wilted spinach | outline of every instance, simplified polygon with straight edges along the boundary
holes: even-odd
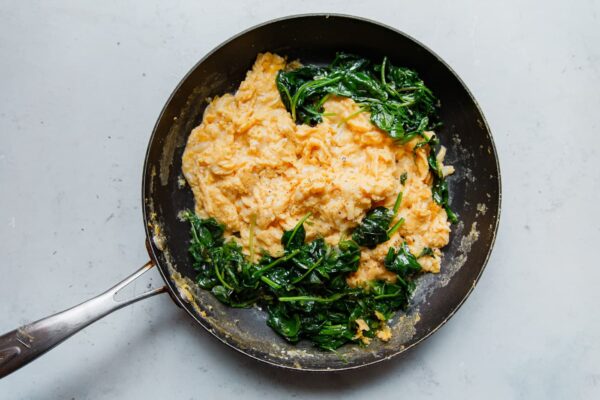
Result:
[[[267,324],[286,340],[294,343],[305,337],[321,349],[333,350],[348,342],[361,343],[356,335],[358,319],[362,319],[370,328],[362,334],[366,337],[373,337],[376,333],[396,311],[406,307],[414,287],[413,276],[421,268],[416,260],[405,245],[396,251],[391,249],[384,264],[397,275],[397,282],[369,281],[364,288],[350,287],[346,281],[347,274],[357,270],[360,259],[360,247],[354,240],[343,240],[336,246],[330,246],[321,238],[306,243],[303,223],[308,217],[303,218],[296,226],[282,235],[283,254],[276,257],[264,254],[258,262],[253,263],[244,256],[240,247],[234,240],[224,240],[224,226],[212,218],[202,219],[190,211],[183,214],[191,226],[191,239],[189,249],[197,275],[197,281],[200,287],[211,291],[218,300],[232,307],[249,307],[255,304],[261,305],[268,313]]]
[[[402,198],[402,191],[397,196],[393,209],[388,209],[384,207],[377,207],[369,211],[355,230],[352,235],[352,239],[358,244],[372,249],[376,247],[377,245],[386,241],[398,230],[405,220],[401,217],[390,229],[390,224],[397,215]]]
[[[323,105],[329,96],[336,95],[351,98],[365,110],[371,112],[371,122],[389,134],[393,139],[404,143],[421,134],[427,129],[432,129],[437,125],[435,115],[437,99],[413,70],[388,64],[386,57],[381,64],[374,64],[364,58],[345,53],[338,53],[330,65],[323,67],[308,65],[291,70],[283,70],[278,73],[276,83],[284,104],[296,122],[314,125],[322,121]]]
[[[429,168],[433,175],[432,196],[434,201],[445,209],[449,221],[455,224],[458,220],[457,216],[451,209],[449,203],[449,196],[448,185],[440,165],[437,160],[436,153],[432,151],[429,153],[428,160]],[[434,135],[425,141],[433,150],[434,146],[439,146],[439,139]]]

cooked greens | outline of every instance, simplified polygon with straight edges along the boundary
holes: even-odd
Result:
[[[420,264],[404,244],[400,249],[391,249],[385,260],[386,267],[397,274],[397,282],[375,281],[368,282],[365,287],[350,287],[346,281],[347,274],[358,269],[361,250],[354,240],[343,240],[336,246],[330,246],[321,237],[306,243],[304,224],[309,215],[300,220],[296,226],[282,235],[283,254],[276,257],[265,254],[256,262],[249,260],[235,241],[224,239],[224,226],[212,218],[202,219],[189,210],[182,215],[191,225],[190,251],[199,286],[212,292],[218,300],[231,307],[249,307],[257,303],[268,312],[267,324],[288,341],[293,342],[306,338],[322,349],[333,350],[348,342],[363,343],[361,337],[371,338],[384,327],[395,311],[406,307],[414,287],[413,276],[420,271]],[[358,324],[363,322],[370,328],[357,335]]]
[[[406,181],[408,177],[408,175],[405,171],[403,174],[402,172],[400,179],[400,183],[403,185],[405,185]]]
[[[380,64],[375,64],[366,59],[350,54],[339,52],[329,66],[306,65],[290,70],[282,70],[278,72],[276,82],[282,101],[295,122],[314,125],[322,121],[325,101],[333,95],[351,98],[360,106],[359,112],[366,111],[370,112],[372,124],[383,130],[398,143],[406,143],[416,137],[424,138],[417,146],[430,145],[430,167],[434,177],[432,192],[433,199],[445,209],[451,222],[457,222],[457,217],[450,209],[447,183],[436,163],[432,164],[431,159],[435,160],[435,147],[439,144],[436,138],[432,140],[423,133],[427,130],[432,130],[440,125],[437,119],[438,100],[414,70],[389,64],[386,57]],[[383,226],[387,217],[380,212],[376,212],[372,217],[378,227]],[[379,228],[368,240],[373,244],[385,237]]]
[[[362,220],[358,227],[354,231],[352,235],[353,240],[360,245],[373,249],[379,244],[388,240],[400,227],[403,223],[405,219],[401,218],[390,228],[390,224],[397,215],[402,198],[402,192],[400,192],[396,200],[392,210],[380,206],[370,210]]]
[[[435,128],[436,98],[414,71],[406,68],[393,66],[384,58],[382,64],[374,64],[364,58],[345,53],[338,53],[332,63],[325,67],[310,65],[304,66],[288,71],[279,71],[276,82],[284,104],[296,122],[314,125],[322,121],[323,105],[329,96],[334,95],[352,98],[362,109],[371,113],[371,122],[386,132],[394,139],[404,143],[419,135],[425,130]]]
[[[421,267],[415,256],[411,254],[405,242],[404,242],[399,249],[390,248],[384,260],[384,264],[388,270],[395,272],[400,276],[409,276],[420,271]]]

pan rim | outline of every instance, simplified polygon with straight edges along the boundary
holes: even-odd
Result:
[[[181,308],[214,337],[231,348],[254,359],[273,366],[290,370],[313,372],[327,372],[352,370],[387,361],[413,348],[430,337],[449,321],[462,306],[473,291],[480,279],[490,259],[495,243],[498,231],[502,205],[502,195],[501,172],[498,154],[491,130],[480,105],[470,90],[456,72],[436,53],[423,43],[402,31],[383,23],[366,18],[348,14],[338,13],[305,13],[290,15],[276,18],[254,25],[230,37],[213,48],[189,69],[173,90],[159,114],[149,139],[144,159],[141,196],[144,228],[150,256],[158,267],[159,272],[176,304]],[[238,38],[252,31],[275,23],[297,19],[312,18],[328,18],[330,17],[346,19],[367,23],[389,30],[410,40],[434,56],[457,80],[473,102],[480,116],[491,143],[491,151],[498,174],[498,204],[489,247],[478,274],[462,298],[444,319],[434,328],[412,343],[380,358],[367,362],[347,366],[318,368],[314,367],[303,368],[292,365],[283,365],[268,359],[261,358],[238,347],[216,334],[207,323],[190,310],[180,295],[176,287],[166,272],[166,268],[160,264],[158,255],[160,251],[152,240],[153,234],[149,225],[149,212],[146,197],[150,165],[149,160],[151,146],[155,139],[156,133],[162,119],[170,103],[189,77],[202,63],[216,52]]]

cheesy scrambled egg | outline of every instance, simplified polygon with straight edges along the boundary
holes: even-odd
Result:
[[[365,281],[377,279],[395,280],[395,275],[384,267],[383,260],[390,246],[398,246],[405,240],[412,253],[417,255],[425,247],[433,248],[433,256],[421,257],[419,261],[426,272],[440,272],[440,249],[448,243],[450,227],[445,210],[432,200],[431,189],[432,179],[427,162],[428,146],[414,150],[417,139],[403,145],[395,144],[385,132],[371,124],[369,112],[359,112],[359,107],[351,98],[333,97],[326,102],[323,122],[314,127],[295,124],[282,102],[276,86],[276,73],[286,67],[286,60],[278,55],[267,53],[260,55],[235,94],[227,94],[213,99],[205,110],[202,123],[191,132],[183,156],[183,173],[194,194],[197,215],[216,218],[227,226],[227,235],[237,240],[248,255],[252,230],[255,248],[278,256],[282,251],[280,240],[284,230],[290,229],[310,211],[313,215],[305,225],[308,240],[321,236],[330,244],[336,245],[341,237],[347,237],[370,209],[381,205],[391,208],[399,192],[404,192],[399,214],[406,221],[390,240],[372,250],[362,249],[359,269],[347,278],[350,285],[359,285]],[[400,178],[403,173],[408,174],[405,183],[401,185]]]

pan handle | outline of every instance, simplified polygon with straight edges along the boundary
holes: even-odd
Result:
[[[0,337],[0,379],[27,364],[87,326],[110,313],[118,309],[154,295],[168,291],[166,286],[152,289],[127,300],[117,301],[115,297],[117,293],[156,265],[150,260],[144,266],[121,282],[103,293],[74,307],[37,321],[20,327],[1,336]]]

